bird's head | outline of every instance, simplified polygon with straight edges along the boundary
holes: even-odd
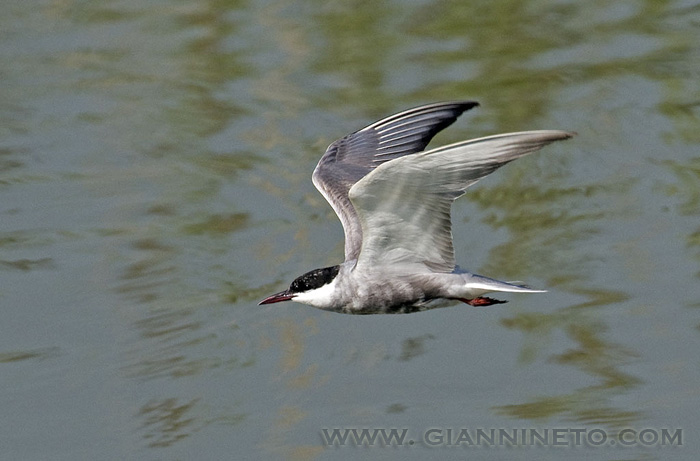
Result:
[[[333,282],[339,272],[340,266],[332,266],[313,270],[298,277],[291,283],[289,289],[272,295],[259,302],[258,305],[268,304],[291,300],[311,305],[317,307],[326,307],[330,302],[334,286]]]

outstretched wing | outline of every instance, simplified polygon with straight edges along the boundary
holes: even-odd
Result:
[[[457,101],[431,104],[411,109],[378,121],[356,132],[337,140],[330,145],[314,170],[312,177],[313,183],[331,205],[341,221],[345,235],[345,261],[357,259],[362,241],[362,229],[355,210],[348,196],[349,189],[358,181],[379,166],[389,161],[422,151],[436,133],[453,123],[463,112],[479,104],[471,101]]]
[[[379,166],[350,188],[349,197],[359,218],[363,236],[357,267],[375,267],[387,265],[413,266],[411,270],[428,270],[436,272],[451,272],[455,267],[450,214],[452,202],[464,193],[466,188],[506,163],[533,152],[552,142],[569,138],[573,135],[564,131],[548,130],[504,134],[461,142],[414,155],[395,159]]]

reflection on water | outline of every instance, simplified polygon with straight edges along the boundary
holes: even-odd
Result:
[[[287,320],[275,321],[279,334],[279,339],[282,356],[278,366],[280,379],[290,388],[295,389],[307,389],[313,386],[320,385],[324,383],[327,377],[323,376],[318,376],[318,363],[313,363],[304,368],[301,365],[304,355],[305,336],[317,334],[318,330],[318,326],[314,319],[310,318],[300,325],[295,322]]]
[[[497,229],[507,229],[510,238],[490,252],[486,273],[497,273],[516,278],[522,272],[541,277],[550,290],[556,288],[587,299],[549,313],[520,313],[501,321],[504,327],[523,332],[525,345],[520,354],[520,361],[532,365],[538,356],[547,355],[547,362],[572,366],[595,378],[600,383],[576,389],[569,393],[535,397],[531,401],[497,406],[497,412],[517,418],[546,421],[556,417],[587,424],[605,425],[615,429],[624,428],[642,419],[642,413],[616,408],[610,403],[611,398],[639,385],[641,380],[620,370],[638,355],[633,351],[606,339],[607,328],[595,311],[632,299],[632,293],[601,287],[592,287],[591,271],[600,255],[594,250],[584,254],[570,250],[601,233],[601,227],[613,217],[628,214],[612,197],[629,193],[634,184],[632,180],[606,177],[591,178],[593,183],[570,186],[574,172],[544,179],[545,167],[533,173],[522,167],[496,186],[483,186],[468,196],[486,211],[485,223]],[[549,340],[559,330],[577,346],[562,353],[547,352],[550,347]],[[553,148],[542,153],[544,165],[554,164]],[[562,187],[542,186],[552,182],[562,184]],[[599,207],[590,207],[591,202],[601,203]]]
[[[152,450],[145,457],[182,458],[197,452],[216,460],[231,454],[309,459],[325,453],[316,436],[321,425],[386,426],[429,424],[507,424],[571,422],[616,429],[631,425],[690,425],[695,417],[685,398],[697,394],[693,343],[699,333],[697,279],[700,275],[700,167],[698,163],[697,4],[643,1],[562,3],[506,1],[350,2],[127,2],[118,3],[14,2],[0,19],[2,71],[0,119],[0,267],[3,326],[0,348],[7,412],[17,419],[3,431],[21,446],[7,458],[85,457],[85,438],[102,451],[94,457],[132,458],[140,445]],[[513,297],[507,307],[494,311],[447,310],[391,320],[343,319],[296,304],[264,309],[254,303],[306,269],[339,262],[343,235],[332,211],[310,183],[311,170],[329,142],[380,117],[419,103],[456,98],[478,99],[483,105],[440,136],[441,143],[498,132],[552,127],[580,132],[578,137],[507,166],[468,192],[456,207],[456,245],[466,267],[498,278],[525,279],[551,290],[541,298]],[[585,375],[587,382],[531,386],[535,391],[516,397],[518,365],[545,382],[561,375]],[[671,387],[674,394],[659,396],[657,390]],[[474,334],[480,343],[465,343]]]
[[[51,348],[46,348],[31,350],[13,351],[0,353],[0,363],[8,363],[29,360],[43,360],[57,357],[60,353],[60,349],[56,347],[49,347]]]
[[[677,209],[680,214],[687,216],[695,217],[700,216],[700,158],[696,157],[689,160],[688,164],[670,162],[670,161],[662,163],[673,173],[676,178],[676,182],[664,185],[665,193],[678,199]],[[685,237],[687,248],[695,255],[695,259],[700,262],[700,226],[695,231],[690,233]],[[700,301],[690,304],[694,307],[700,307]],[[700,277],[700,269],[697,270],[697,276]]]
[[[145,439],[149,440],[149,446],[154,447],[166,447],[196,432],[199,428],[195,426],[199,424],[197,418],[193,416],[192,411],[195,407],[198,399],[195,399],[189,402],[180,404],[174,399],[166,399],[162,401],[150,403],[143,406],[138,414],[144,421],[143,425],[146,430]]]
[[[527,345],[520,358],[531,364],[542,347],[541,337],[550,337],[556,329],[562,329],[577,347],[549,356],[549,362],[575,367],[597,379],[600,383],[577,389],[571,393],[537,398],[529,402],[501,406],[497,408],[498,412],[519,418],[538,420],[547,420],[552,417],[557,416],[584,424],[604,425],[614,429],[628,427],[642,419],[641,413],[623,410],[610,404],[610,399],[641,384],[640,379],[621,371],[621,368],[639,356],[636,353],[610,341],[605,341],[606,327],[580,309],[570,308],[551,315],[541,314],[522,314],[502,322],[507,328],[519,330],[525,334]]]
[[[40,258],[35,260],[26,259],[22,259],[10,261],[6,261],[0,260],[0,266],[7,268],[19,270],[23,271],[27,271],[39,269],[54,269],[55,266],[51,258]]]
[[[309,416],[304,410],[297,406],[289,406],[285,405],[280,408],[274,419],[274,426],[267,431],[266,438],[262,444],[263,450],[269,454],[273,454],[287,459],[296,460],[301,460],[314,459],[320,455],[325,451],[325,447],[318,444],[309,445],[296,443],[289,439],[289,434],[292,429]]]
[[[431,334],[427,334],[419,337],[408,338],[403,341],[400,355],[397,360],[403,361],[407,361],[426,353],[425,346],[426,341],[435,339],[435,336]]]

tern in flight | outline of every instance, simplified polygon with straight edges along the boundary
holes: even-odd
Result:
[[[495,135],[461,142],[423,151],[434,135],[451,124],[464,112],[479,104],[472,101],[453,101],[420,106],[380,120],[332,143],[321,158],[312,175],[313,183],[330,204],[342,223],[345,236],[345,260],[342,264],[310,271],[295,279],[288,289],[265,298],[259,305],[291,300],[325,310],[350,314],[412,313],[446,305],[451,301],[461,301],[473,306],[482,306],[505,302],[481,296],[490,292],[538,293],[543,292],[515,282],[503,282],[462,270],[455,263],[451,229],[451,204],[470,186],[506,163],[536,151],[552,142],[571,138],[573,133],[556,130],[528,131]]]

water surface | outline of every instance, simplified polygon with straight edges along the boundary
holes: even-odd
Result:
[[[359,454],[385,459],[463,458],[477,449],[480,458],[695,459],[698,454],[700,258],[699,7],[683,1],[568,2],[564,1],[210,2],[124,0],[117,2],[11,2],[0,18],[0,121],[0,303],[4,317],[0,331],[2,454],[7,459],[353,459]],[[414,315],[354,317],[323,312],[299,304],[255,306],[262,297],[285,287],[297,274],[342,260],[342,228],[309,177],[328,143],[379,118],[421,103],[464,98],[482,103],[437,137],[433,145],[501,132],[550,128],[577,131],[579,136],[509,165],[472,188],[453,208],[453,231],[459,264],[477,273],[549,289],[545,295],[510,295],[508,304],[481,309],[459,306]],[[429,446],[421,439],[429,429],[501,429],[682,430],[683,446],[510,447]],[[324,446],[323,428],[404,428],[416,443],[399,447]]]

